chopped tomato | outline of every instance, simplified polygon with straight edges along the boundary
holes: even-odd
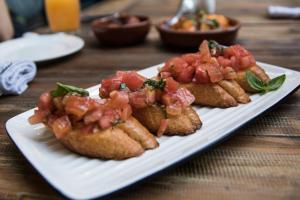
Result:
[[[209,62],[209,61],[211,57],[210,49],[209,48],[208,43],[205,39],[201,44],[199,48],[200,54],[200,58],[201,62]]]
[[[183,69],[182,70],[182,71],[175,76],[176,80],[183,83],[190,83],[192,80],[194,76],[195,68],[193,66],[189,66]]]
[[[35,124],[43,122],[43,121],[50,113],[50,111],[49,110],[45,110],[37,109],[38,110],[34,110],[34,114],[30,117],[29,118],[28,120],[30,124]]]
[[[88,101],[88,105],[89,109],[87,110],[91,110],[99,108],[103,108],[105,105],[107,101],[107,99],[89,99]]]
[[[195,72],[195,82],[198,83],[204,84],[206,83],[210,83],[210,80],[205,66],[202,66],[207,64],[202,64],[198,66],[197,65]]]
[[[53,131],[56,137],[57,138],[59,139],[65,136],[72,128],[71,123],[67,115],[65,115],[61,117],[56,119],[53,123],[52,126]]]
[[[135,91],[139,89],[143,86],[144,82],[144,78],[141,76],[135,71],[130,71],[123,74],[123,79],[122,79],[123,81],[126,85],[131,91]]]
[[[237,71],[239,70],[239,64],[238,60],[235,56],[231,56],[230,59],[231,63],[231,67]]]
[[[240,60],[240,68],[242,69],[246,69],[254,65],[255,65],[255,59],[254,61],[252,56],[243,56],[245,57],[241,57]]]
[[[104,129],[108,128],[112,126],[112,117],[108,116],[105,116],[101,117],[101,118],[98,123],[100,127],[100,128]]]
[[[205,65],[211,82],[213,83],[218,82],[223,79],[223,75],[220,69],[220,67],[216,59],[217,58],[211,58],[210,62],[206,65]]]
[[[67,100],[65,107],[65,109],[66,113],[71,114],[73,114],[77,119],[81,119],[84,115],[89,109],[89,105],[88,98],[84,97],[74,96],[70,96]]]
[[[120,118],[124,121],[126,121],[132,114],[132,110],[130,105],[128,103],[127,105],[123,107],[121,113]]]
[[[53,105],[52,102],[52,95],[48,92],[46,92],[44,93],[40,96],[38,104],[38,108],[45,110],[51,110]]]
[[[129,97],[127,93],[128,92],[118,91],[113,91],[110,93],[110,97],[111,99],[109,101],[109,105],[113,108],[121,108],[127,104],[129,103]]]
[[[201,57],[200,58],[200,54],[198,53],[190,53],[182,55],[182,58],[190,65],[194,65],[194,64],[199,62]]]
[[[174,104],[176,101],[177,100],[173,98],[173,94],[169,93],[166,93],[162,95],[162,104],[168,106]]]
[[[145,92],[141,91],[135,91],[137,92],[133,92],[129,93],[129,99],[130,105],[134,107],[135,108],[143,108],[147,106],[146,99],[146,97]]]
[[[101,84],[100,95],[104,97],[108,97],[110,92],[114,90],[119,90],[120,86],[122,82],[122,77],[120,76],[112,76],[112,77],[105,79],[102,80]]]
[[[157,132],[157,136],[159,137],[163,135],[167,129],[168,125],[168,121],[170,120],[167,119],[163,119],[160,121],[160,125],[159,128]]]
[[[51,114],[48,118],[47,125],[51,128],[52,128],[54,121],[58,118],[60,117],[53,114]]]
[[[185,88],[179,88],[176,92],[175,94],[177,98],[183,107],[189,106],[190,105],[195,101],[195,97],[190,93],[190,91]]]
[[[178,68],[184,68],[188,66],[188,64],[185,60],[180,57],[174,57],[166,61],[164,66],[161,70],[161,72],[171,72],[173,67]]]
[[[160,72],[160,76],[162,79],[167,78],[172,76],[173,75],[169,72]]]
[[[248,68],[249,68],[254,65],[255,65],[256,62],[254,58],[250,52],[240,45],[234,45],[225,49],[224,54],[225,59],[230,59],[230,65],[229,65],[222,60],[222,58],[218,58],[219,63],[223,66],[230,66],[234,68],[236,70],[242,70]]]
[[[84,123],[87,124],[93,123],[99,121],[103,114],[103,109],[99,108],[98,109],[88,112],[84,117]]]
[[[217,59],[219,64],[224,67],[231,66],[231,62],[230,59],[225,58],[222,56],[218,56]]]
[[[165,91],[170,92],[175,92],[179,87],[179,83],[175,81],[172,77],[169,77],[165,79],[165,84],[166,82],[164,89]]]

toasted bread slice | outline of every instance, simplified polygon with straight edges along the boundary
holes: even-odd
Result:
[[[181,114],[177,116],[167,116],[167,114],[164,107],[157,105],[151,105],[144,108],[138,109],[134,109],[133,112],[133,116],[137,118],[144,126],[150,130],[150,132],[155,133],[158,131],[162,119],[168,119],[168,126],[164,134],[165,135],[185,135],[193,133],[198,129],[200,128],[202,123],[201,122],[199,117],[195,111],[191,107],[187,107],[183,110]]]
[[[219,85],[228,92],[231,96],[235,98],[236,101],[240,103],[245,103],[243,104],[250,102],[251,100],[249,96],[241,86],[234,80],[222,80],[218,82]]]
[[[149,149],[156,148],[158,144],[154,136],[135,119],[131,117],[125,122],[110,128],[93,133],[89,134],[84,134],[79,130],[73,130],[65,136],[59,140],[61,143],[71,150],[77,153],[87,156],[108,159],[114,159],[119,160],[141,155],[145,149]]]
[[[232,96],[224,89],[219,85],[214,83],[201,84],[189,83],[187,84],[181,84],[181,86],[186,88],[195,96],[195,100],[194,104],[197,104],[206,106],[217,107],[221,107],[223,108],[237,106],[238,104],[237,100]]]
[[[239,85],[247,92],[255,93],[256,91],[252,88],[250,86],[247,81],[246,76],[246,69],[245,71],[241,71],[237,72],[237,76],[236,80]],[[260,66],[257,65],[250,68],[251,73],[252,72],[259,78],[263,81],[266,82],[270,80],[269,76],[266,74],[265,70],[260,67]]]

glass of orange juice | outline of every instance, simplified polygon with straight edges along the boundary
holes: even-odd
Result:
[[[80,22],[80,4],[79,0],[45,0],[45,6],[48,22],[50,27],[53,32],[75,31],[79,28]]]

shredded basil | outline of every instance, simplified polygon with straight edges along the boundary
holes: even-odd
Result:
[[[165,85],[165,81],[161,79],[159,80],[148,79],[144,81],[144,86],[147,86],[145,85],[152,87],[154,89],[159,89],[163,90]]]

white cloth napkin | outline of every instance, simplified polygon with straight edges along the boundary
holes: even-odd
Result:
[[[300,18],[300,7],[293,7],[275,6],[269,6],[267,10],[269,17],[274,18]]]
[[[28,87],[28,82],[30,82],[35,77],[36,73],[36,66],[33,62],[29,61],[0,61],[0,96],[2,95],[6,95],[11,94],[18,95],[24,92]]]

